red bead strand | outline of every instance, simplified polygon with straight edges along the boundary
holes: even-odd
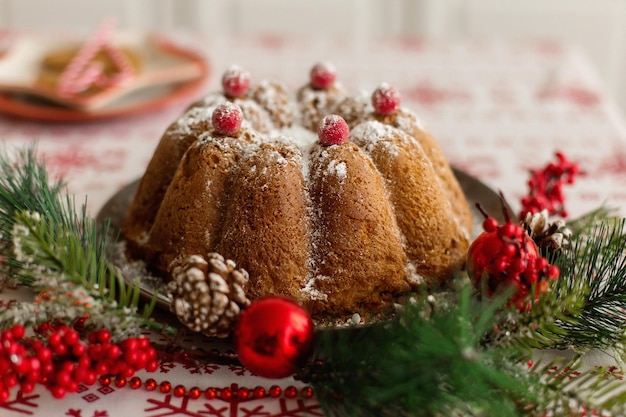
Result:
[[[312,387],[308,386],[303,387],[299,390],[294,386],[288,386],[284,389],[277,385],[273,385],[268,389],[261,386],[257,386],[252,389],[245,387],[238,387],[235,383],[228,387],[219,388],[215,387],[209,387],[203,390],[196,386],[188,389],[183,385],[177,385],[172,388],[172,384],[166,380],[159,383],[152,378],[142,381],[140,377],[135,376],[128,380],[122,376],[117,377],[112,379],[110,375],[103,375],[98,380],[102,386],[110,385],[112,381],[119,389],[127,386],[134,390],[144,387],[148,391],[155,391],[158,386],[159,391],[165,394],[173,393],[175,397],[182,397],[186,396],[191,399],[198,399],[203,397],[208,400],[220,399],[224,401],[272,398],[277,398],[282,395],[287,398],[293,399],[299,396],[304,399],[310,399],[314,397],[314,391]]]
[[[186,388],[182,385],[178,385],[174,388],[173,392],[175,397],[181,397],[185,396],[186,392]]]

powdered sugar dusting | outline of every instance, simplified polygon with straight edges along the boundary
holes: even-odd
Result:
[[[345,162],[343,161],[331,160],[328,165],[326,172],[327,175],[334,175],[338,178],[341,184],[347,177],[347,167]]]
[[[425,280],[423,276],[418,273],[416,267],[412,262],[408,262],[405,268],[405,273],[409,284],[415,287],[421,286],[425,284]]]
[[[403,111],[396,117],[395,122],[397,127],[407,133],[412,133],[415,127],[421,131],[425,131],[427,129],[419,117],[415,114],[407,110],[403,109]]]
[[[183,116],[178,119],[171,133],[183,135],[194,133],[192,131],[192,126],[197,125],[203,121],[210,123],[212,114],[217,104],[209,107],[200,106],[191,108],[183,114]]]
[[[378,141],[382,139],[388,138],[393,135],[394,129],[393,127],[374,120],[375,121],[368,121],[360,124],[355,127],[351,132],[350,139],[355,138],[359,138],[359,141],[370,142],[374,142]]]
[[[288,142],[298,147],[301,152],[301,166],[303,178],[308,178],[309,174],[310,156],[312,147],[317,143],[317,135],[313,132],[298,125],[294,125],[292,126],[273,133],[280,135],[274,139]]]
[[[306,284],[304,288],[301,289],[301,293],[303,294],[304,298],[311,300],[319,300],[324,301],[328,300],[328,295],[322,292],[315,288],[316,283],[317,281],[326,280],[330,278],[323,276],[317,276],[309,279]]]

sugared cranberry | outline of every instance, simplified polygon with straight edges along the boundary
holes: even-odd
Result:
[[[248,91],[250,83],[250,73],[235,65],[227,69],[223,75],[222,80],[222,84],[225,95],[232,98],[243,97]]]
[[[324,117],[319,123],[318,132],[319,141],[324,145],[329,145],[340,144],[347,140],[350,132],[347,124],[343,118],[338,115],[332,114]]]
[[[319,89],[326,89],[333,85],[336,79],[336,71],[333,65],[329,63],[318,63],[311,68],[310,75],[310,82],[313,87]]]
[[[385,115],[392,114],[399,108],[401,100],[400,95],[394,87],[383,82],[372,94],[372,104],[377,114]]]
[[[212,123],[217,133],[232,136],[240,130],[243,119],[242,109],[238,105],[228,102],[226,102],[218,106],[214,111],[212,115]]]

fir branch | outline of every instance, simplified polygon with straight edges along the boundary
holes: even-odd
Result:
[[[623,351],[624,335],[626,331],[626,259],[624,226],[626,221],[609,218],[599,222],[590,222],[589,231],[573,236],[571,248],[560,253],[552,260],[561,270],[560,278],[551,286],[551,290],[538,301],[528,315],[519,315],[512,342],[537,348],[573,349],[579,352],[585,352],[593,348]]]
[[[626,253],[626,236],[624,232],[625,219],[617,221],[607,221],[594,226],[588,235],[583,235],[574,241],[572,250],[565,252],[557,261],[562,277],[554,288],[555,297],[562,298],[571,294],[586,295],[582,308],[575,321],[564,322],[562,326],[567,332],[569,341],[576,346],[585,348],[600,347],[608,347],[623,341],[626,328]]]
[[[579,356],[569,361],[558,363],[554,361],[534,364],[531,372],[535,377],[539,378],[540,384],[536,386],[537,392],[537,402],[527,405],[525,411],[527,415],[538,416],[548,415],[552,417],[592,416],[621,416],[626,415],[626,393],[620,371],[617,376],[613,367],[597,367],[585,370],[579,369]]]
[[[358,329],[347,329],[336,334],[322,334],[318,346],[318,357],[322,362],[311,369],[310,379],[322,404],[331,415],[351,416],[368,415],[400,415],[423,416],[454,415],[519,416],[519,404],[535,402],[532,378],[520,380],[519,375],[526,373],[519,361],[529,353],[522,349],[482,349],[480,341],[495,323],[496,311],[504,304],[478,303],[472,299],[471,290],[466,287],[456,304],[449,309],[437,311],[429,318],[423,317],[421,304],[407,306],[399,321]]]
[[[37,161],[34,147],[21,152],[15,162],[10,162],[5,155],[0,155],[0,167],[6,174],[5,181],[0,182],[0,225],[2,232],[2,254],[22,284],[32,286],[41,293],[35,303],[30,305],[25,303],[3,312],[0,316],[0,326],[6,326],[16,322],[35,325],[52,317],[69,321],[89,315],[89,325],[110,328],[113,335],[121,338],[139,334],[140,328],[145,327],[174,331],[150,318],[155,302],[145,305],[142,312],[138,311],[140,302],[138,282],[133,285],[127,284],[121,274],[106,258],[108,224],[99,225],[87,215],[84,203],[80,211],[76,211],[74,199],[68,196],[61,197],[62,183],[48,185],[45,166]]]
[[[437,309],[431,317],[424,317],[422,303],[408,306],[398,321],[361,328],[323,333],[319,336],[316,359],[301,377],[312,384],[325,411],[333,416],[359,416],[382,415],[423,417],[446,416],[480,417],[533,416],[570,417],[588,409],[612,412],[614,416],[626,414],[626,393],[620,379],[603,368],[579,370],[578,356],[568,362],[560,359],[536,363],[529,369],[526,364],[532,352],[524,346],[513,345],[483,344],[495,324],[501,323],[506,296],[482,303],[472,298],[471,290],[465,287],[456,303],[445,309]]]
[[[36,146],[31,146],[27,148],[18,150],[17,155],[14,160],[8,158],[5,152],[0,152],[0,229],[4,240],[11,231],[14,223],[15,214],[24,210],[37,212],[46,216],[53,215],[61,210],[62,202],[59,197],[65,186],[63,181],[50,182],[44,163],[37,160]]]
[[[603,205],[593,210],[567,222],[566,224],[574,236],[586,235],[595,225],[601,222],[608,222],[618,220],[616,216],[617,210],[614,208]]]
[[[15,221],[16,213],[23,211],[31,211],[40,213],[46,216],[53,215],[61,210],[62,204],[60,197],[61,193],[66,184],[62,181],[50,182],[45,165],[37,160],[36,146],[32,146],[18,150],[15,159],[9,159],[5,151],[0,152],[0,250],[2,254],[10,250],[12,244],[10,237]],[[10,256],[4,256],[6,262],[0,263],[3,267],[0,273],[0,289],[5,286],[14,284],[14,278],[20,278],[15,272],[15,265]]]

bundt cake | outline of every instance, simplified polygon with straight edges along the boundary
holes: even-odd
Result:
[[[191,256],[218,252],[249,272],[246,295],[251,300],[273,293],[293,298],[310,310],[314,320],[380,310],[403,294],[445,282],[464,264],[469,242],[472,219],[468,204],[439,146],[413,113],[401,107],[397,89],[382,83],[368,100],[362,95],[350,95],[336,82],[334,69],[328,64],[317,64],[310,73],[310,81],[291,97],[284,86],[266,81],[251,86],[249,73],[237,67],[229,68],[222,80],[223,90],[192,104],[164,133],[147,168],[122,227],[130,257],[145,260],[149,267],[170,280],[171,271]]]

